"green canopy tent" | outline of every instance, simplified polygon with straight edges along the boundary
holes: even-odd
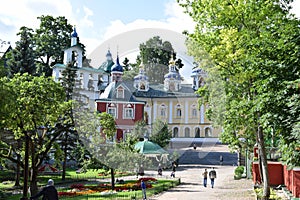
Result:
[[[168,160],[168,157],[169,153],[157,144],[153,142],[146,140],[142,141],[140,141],[136,143],[134,148],[140,153],[142,154],[146,157],[155,158],[158,163],[162,163],[167,164]]]

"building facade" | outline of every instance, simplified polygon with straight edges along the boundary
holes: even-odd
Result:
[[[151,135],[152,126],[157,119],[167,123],[173,138],[195,138],[218,137],[221,129],[215,129],[210,121],[205,117],[206,105],[199,105],[199,96],[194,92],[199,88],[205,85],[206,74],[201,68],[197,68],[191,71],[191,76],[193,80],[192,84],[183,84],[181,75],[176,69],[175,62],[172,57],[169,63],[169,70],[167,74],[162,74],[164,80],[164,84],[154,84],[150,83],[144,69],[143,65],[140,66],[138,75],[131,81],[122,81],[123,71],[123,67],[120,65],[118,55],[115,63],[109,50],[106,55],[106,61],[97,69],[84,65],[82,61],[82,50],[75,40],[78,37],[75,28],[71,38],[71,47],[65,50],[64,63],[55,65],[53,71],[53,75],[58,82],[61,74],[68,62],[75,61],[77,68],[77,88],[82,95],[86,97],[90,108],[96,109],[100,112],[106,112],[114,116],[116,121],[117,129],[115,140],[126,139],[126,133],[130,133],[137,121],[143,120],[147,123],[148,133]]]

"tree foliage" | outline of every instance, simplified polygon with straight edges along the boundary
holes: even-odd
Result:
[[[269,196],[268,174],[265,147],[269,142],[272,131],[279,137],[283,136],[283,141],[288,141],[288,135],[296,118],[290,119],[288,127],[285,122],[289,115],[287,97],[291,95],[286,88],[290,81],[299,79],[299,73],[296,72],[299,66],[299,36],[299,21],[289,14],[289,8],[288,4],[292,1],[280,1],[276,0],[268,1],[225,1],[217,0],[205,1],[179,1],[196,23],[195,32],[189,35],[191,45],[190,51],[201,65],[204,55],[209,55],[212,65],[205,62],[202,66],[212,78],[208,81],[207,91],[198,91],[207,95],[206,99],[210,105],[210,114],[215,117],[224,130],[221,137],[234,146],[241,145],[239,138],[245,138],[247,144],[251,146],[255,142],[254,137],[258,143],[262,165],[265,199]],[[219,83],[223,96],[217,96],[220,92],[215,93]],[[198,55],[192,51],[198,48],[195,52],[201,52],[200,46],[205,53]]]
[[[33,30],[29,28],[25,27],[21,27],[20,32],[16,35],[20,35],[20,40],[16,42],[16,47],[8,53],[7,58],[7,64],[9,71],[9,76],[11,77],[18,73],[27,73],[31,75],[35,75],[36,73],[35,54],[33,40]]]
[[[162,147],[166,147],[169,143],[172,136],[171,130],[169,130],[167,123],[164,122],[160,120],[155,120],[151,134],[150,139],[153,142],[161,146]]]
[[[153,36],[155,37],[151,38],[144,43],[140,44],[140,54],[139,58],[142,62],[145,68],[145,71],[148,77],[149,77],[149,81],[153,83],[163,83],[164,81],[164,75],[168,73],[169,67],[168,69],[169,61],[173,55],[173,59],[176,59],[176,54],[173,48],[171,43],[168,41],[164,41],[158,36]],[[181,59],[178,59],[176,62],[178,70],[183,67],[183,65]]]
[[[34,194],[37,192],[37,177],[38,169],[52,147],[52,145],[60,133],[60,127],[55,124],[60,116],[64,112],[65,104],[64,105],[65,96],[63,88],[57,83],[50,78],[40,77],[33,77],[26,73],[22,75],[17,74],[11,79],[2,78],[1,80],[7,93],[3,98],[6,104],[1,108],[1,112],[5,112],[9,107],[9,111],[1,121],[1,126],[8,132],[13,133],[12,142],[6,138],[1,138],[1,146],[7,148],[1,148],[0,155],[1,157],[9,160],[19,165],[24,169],[25,165],[24,151],[29,152],[30,168],[32,171],[30,185],[31,193]],[[28,141],[28,150],[25,151],[25,141]],[[39,134],[40,127],[44,127],[42,134]]]
[[[37,60],[39,64],[37,70],[39,74],[45,73],[46,76],[51,76],[52,74],[51,66],[57,63],[63,63],[63,51],[70,46],[70,34],[72,31],[72,25],[70,25],[65,17],[60,16],[55,18],[55,17],[48,15],[43,15],[37,18],[40,20],[40,26],[35,31],[34,37],[34,41],[36,48],[36,52]]]

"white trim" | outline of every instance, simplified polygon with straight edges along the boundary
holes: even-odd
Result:
[[[188,101],[185,101],[185,109],[184,107],[185,111],[184,113],[185,113],[184,119],[185,117],[185,123],[187,124],[189,121],[188,116],[189,118],[189,112],[188,105]]]
[[[169,124],[173,123],[173,115],[172,117],[173,111],[172,113],[173,109],[172,110],[173,106],[173,101],[170,101],[169,104]]]
[[[200,108],[200,123],[204,123],[204,113],[205,115],[204,110],[204,105],[202,104]]]

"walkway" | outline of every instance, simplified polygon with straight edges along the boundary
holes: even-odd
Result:
[[[217,179],[215,179],[215,187],[211,188],[210,182],[208,179],[208,188],[203,187],[202,173],[207,166],[200,166],[194,165],[192,166],[186,165],[179,167],[178,171],[176,172],[176,176],[181,178],[182,184],[165,192],[158,195],[149,199],[154,200],[205,200],[254,200],[255,198],[252,181],[247,179],[235,180],[233,178],[233,172],[236,167],[230,166],[214,166],[217,172]]]
[[[183,148],[179,147],[178,151],[183,151],[189,155],[183,156],[184,163],[193,163],[191,164],[180,164],[176,171],[176,176],[181,178],[181,184],[176,187],[171,189],[156,196],[149,198],[152,200],[255,200],[255,195],[253,189],[253,185],[252,180],[248,179],[234,180],[233,176],[235,167],[233,164],[235,159],[230,155],[228,147],[225,145],[218,144],[213,142],[206,142],[198,146],[196,151],[189,147]],[[215,180],[215,187],[211,188],[210,181],[208,178],[208,187],[203,187],[203,181],[202,174],[205,168],[210,169],[213,166],[217,172],[217,177]],[[224,165],[222,166],[218,165],[218,160],[220,153],[225,154],[228,159],[224,159]],[[171,174],[167,171],[164,171],[163,174]]]

